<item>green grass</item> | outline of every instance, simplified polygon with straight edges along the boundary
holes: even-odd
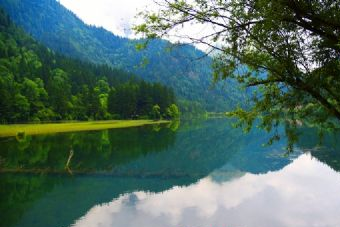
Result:
[[[136,127],[145,125],[156,124],[168,123],[169,121],[160,120],[162,121],[145,120],[111,120],[109,121],[93,121],[81,122],[59,123],[55,123],[33,124],[16,124],[0,125],[0,137],[7,137],[21,135],[21,134],[28,135],[32,135],[52,133],[67,132],[82,131],[99,130],[106,129],[119,128]]]

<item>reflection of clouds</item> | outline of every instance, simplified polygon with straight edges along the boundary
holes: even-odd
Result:
[[[237,179],[243,176],[246,172],[241,171],[237,169],[231,165],[229,164],[227,164],[225,165],[216,171],[210,173],[210,176],[213,181],[217,183],[219,182],[223,182],[230,181],[234,179]]]
[[[141,226],[156,227],[167,226],[193,226],[197,227],[210,226],[257,226],[261,227],[284,226],[340,226],[339,212],[340,208],[340,175],[327,166],[314,159],[309,155],[303,155],[280,171],[260,175],[246,174],[240,178],[218,184],[209,177],[202,179],[196,184],[186,187],[175,187],[161,193],[155,193],[137,192],[124,195],[110,203],[94,207],[81,219],[74,224],[78,227],[93,226]]]

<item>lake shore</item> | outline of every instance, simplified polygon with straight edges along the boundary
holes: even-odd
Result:
[[[168,123],[171,121],[161,120],[157,121],[151,120],[108,120],[104,121],[95,121],[77,122],[55,123],[26,124],[12,124],[0,125],[0,137],[7,137],[16,136],[19,134],[28,135],[32,135],[52,133],[68,132],[83,131],[100,130],[107,129],[120,128],[137,127],[146,125],[157,124],[161,124]]]

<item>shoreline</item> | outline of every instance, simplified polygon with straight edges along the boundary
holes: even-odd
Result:
[[[8,124],[0,125],[0,137],[8,137],[19,136],[20,133],[24,136],[29,135],[33,135],[55,133],[69,132],[88,131],[101,130],[106,129],[121,128],[138,127],[146,125],[159,124],[163,124],[168,123],[171,121],[164,120],[160,120],[156,121],[152,120],[102,120],[98,121],[84,121],[64,123],[47,123],[25,124]]]

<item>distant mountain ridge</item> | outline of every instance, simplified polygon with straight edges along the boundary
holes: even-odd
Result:
[[[0,123],[19,123],[68,120],[105,120],[114,119],[149,118],[158,119],[161,115],[166,118],[178,117],[179,114],[173,89],[157,83],[146,82],[135,76],[120,69],[115,69],[107,65],[102,65],[91,63],[57,54],[36,41],[15,25],[1,7],[0,10]]]
[[[108,64],[136,74],[149,81],[154,81],[163,83],[173,88],[183,108],[193,108],[188,103],[195,103],[197,107],[202,105],[207,111],[226,111],[236,106],[236,103],[244,98],[235,83],[226,84],[217,86],[211,90],[211,58],[207,57],[199,60],[194,60],[205,54],[191,45],[183,46],[174,48],[172,51],[165,51],[170,42],[163,40],[156,40],[152,41],[146,50],[139,52],[135,49],[135,45],[138,41],[120,37],[113,34],[105,29],[87,25],[69,10],[64,7],[56,0],[0,0],[0,6],[4,8],[13,20],[22,27],[35,38],[50,48],[56,51],[70,56],[97,63]],[[140,66],[144,59],[148,60],[148,64]]]

